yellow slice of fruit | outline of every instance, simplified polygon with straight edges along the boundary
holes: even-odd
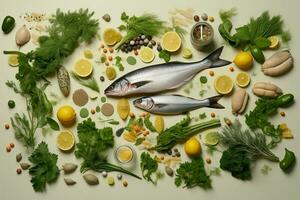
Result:
[[[186,143],[184,145],[184,149],[186,154],[191,157],[193,157],[198,156],[201,152],[201,145],[199,141],[194,137],[193,137],[186,141]]]
[[[217,77],[214,82],[214,86],[217,92],[221,94],[228,94],[232,91],[233,87],[233,83],[232,79],[228,76],[224,75]]]
[[[242,51],[238,53],[235,58],[233,62],[234,62],[236,66],[242,70],[248,70],[252,67],[253,63],[253,58],[250,52],[246,52]]]
[[[130,106],[128,100],[129,99],[122,98],[118,101],[117,106],[117,111],[121,119],[126,120],[127,116],[128,117],[130,110]]]
[[[163,116],[157,116],[155,117],[154,126],[155,128],[158,133],[162,133],[164,129],[164,120]]]
[[[244,72],[241,72],[237,74],[236,79],[236,84],[241,87],[245,87],[249,85],[250,81],[250,75],[249,77],[248,73]]]
[[[60,150],[64,151],[68,151],[72,149],[74,146],[75,142],[75,138],[72,132],[67,130],[61,132],[60,133],[57,137],[57,146]]]
[[[81,59],[79,60],[75,63],[74,70],[77,75],[81,77],[87,77],[91,74],[93,70],[93,66],[92,66],[91,62],[85,59]]]
[[[170,52],[174,52],[178,50],[181,46],[181,42],[182,42],[180,37],[177,33],[173,31],[168,31],[170,32],[167,32],[162,36],[161,43],[162,48]]]
[[[93,54],[91,50],[87,49],[84,51],[84,55],[86,59],[92,59],[93,58]]]
[[[155,56],[155,55],[152,49],[148,47],[145,47],[141,49],[139,56],[142,61],[146,63],[152,62]]]
[[[190,49],[186,48],[184,49],[183,49],[182,53],[182,57],[186,59],[188,59],[192,57],[192,51]]]
[[[18,55],[10,55],[8,58],[8,64],[13,67],[18,67],[19,65],[18,59]]]
[[[272,36],[267,39],[269,39],[271,43],[269,47],[270,49],[274,49],[278,48],[279,44],[279,38],[276,36]]]
[[[122,35],[116,30],[112,28],[107,28],[106,30],[105,28],[103,35],[103,39],[106,44],[110,46],[114,45],[122,39]]]
[[[107,67],[106,70],[106,75],[109,80],[112,80],[116,78],[116,69],[115,71],[114,67]]]

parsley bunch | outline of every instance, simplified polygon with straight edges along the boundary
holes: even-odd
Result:
[[[158,168],[158,164],[156,160],[150,157],[149,153],[143,152],[140,157],[141,157],[141,161],[140,165],[142,172],[142,174],[145,180],[152,182],[154,184],[156,184],[156,181],[152,179],[151,175],[156,172]]]

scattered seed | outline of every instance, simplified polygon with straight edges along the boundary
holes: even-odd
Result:
[[[102,45],[101,43],[100,48],[104,48],[105,47],[103,43]]]
[[[212,76],[214,76],[214,71],[209,71],[209,75]]]
[[[107,49],[103,49],[103,53],[107,53]]]
[[[13,142],[12,142],[9,144],[11,148],[15,148],[13,147],[15,146]]]
[[[105,65],[108,66],[109,66],[109,62],[105,62]]]
[[[284,111],[281,111],[280,114],[282,117],[286,117],[284,116],[286,115]]]
[[[106,178],[108,174],[106,173],[108,172],[104,171],[101,173],[104,178]]]
[[[214,22],[214,17],[213,16],[209,16],[208,19],[210,22]]]
[[[20,153],[16,155],[16,161],[19,162],[22,160],[22,154]]]
[[[113,186],[115,183],[115,181],[113,177],[111,176],[110,175],[107,179],[107,181],[108,185]]]
[[[176,157],[180,157],[181,156],[180,152],[176,152],[175,155]]]
[[[211,112],[211,117],[214,118],[216,117],[214,116],[216,116],[214,112]]]
[[[129,115],[132,119],[133,118],[135,117],[135,114],[132,112],[130,112]]]
[[[5,124],[5,129],[7,129],[7,131],[10,127],[10,125],[9,124]]]
[[[24,170],[27,170],[31,165],[28,163],[20,163],[20,167]]]
[[[100,76],[100,81],[102,82],[106,81],[105,80],[104,76]]]
[[[73,179],[69,178],[64,178],[64,180],[65,184],[69,186],[74,185],[76,184],[76,180],[75,182]]]
[[[174,148],[174,152],[177,153],[175,152],[179,152],[177,148]]]
[[[106,14],[102,16],[102,19],[107,22],[110,22],[111,18],[109,14]]]
[[[84,174],[83,177],[87,184],[92,185],[98,185],[99,184],[99,180],[95,175],[91,174]]]
[[[171,167],[167,166],[165,166],[165,170],[166,174],[170,176],[171,177],[173,177],[174,173],[173,169]]]
[[[168,150],[167,153],[168,155],[172,155],[172,150]]]
[[[226,118],[224,118],[224,122],[229,126],[233,124],[232,123],[230,119]]]
[[[111,47],[109,47],[108,50],[111,54],[112,53],[114,52],[114,49]]]
[[[17,174],[21,174],[22,173],[22,169],[21,168],[17,168],[16,171]]]
[[[88,99],[88,94],[84,91],[86,90],[80,89],[77,90],[73,93],[73,97],[72,98],[75,105],[76,103],[76,105],[81,107],[85,105],[88,101],[89,97]]]
[[[122,174],[118,173],[117,175],[117,179],[120,180],[122,179]]]
[[[92,113],[90,114],[95,114],[96,113],[95,109],[92,108],[90,112]]]
[[[201,16],[202,20],[206,21],[208,19],[208,15],[205,13],[204,12]]]
[[[134,50],[134,54],[137,56],[138,55],[138,51],[136,50]]]
[[[62,169],[64,172],[64,174],[69,174],[73,172],[77,169],[78,166],[76,164],[70,163],[66,163],[62,165]]]
[[[231,67],[228,69],[232,72],[234,72],[234,68],[232,67]]]
[[[200,21],[200,17],[198,15],[194,15],[194,21],[196,22]]]
[[[210,157],[206,157],[205,159],[206,163],[211,164],[211,160],[212,161]]]
[[[108,103],[104,103],[101,108],[101,111],[103,115],[107,116],[107,117],[112,115],[114,112],[114,108],[112,104]]]
[[[123,182],[123,186],[126,187],[128,186],[128,183],[125,179]]]
[[[11,148],[10,145],[7,145],[6,147],[6,151],[9,152],[11,152]]]
[[[112,56],[108,56],[108,60],[111,61],[113,60],[113,57]]]

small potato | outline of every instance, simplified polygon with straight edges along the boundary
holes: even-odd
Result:
[[[282,90],[277,86],[273,84],[264,82],[258,82],[256,83],[255,83],[253,88],[252,90],[255,95],[260,96],[265,96],[274,98],[282,94]]]
[[[232,113],[236,115],[241,114],[244,112],[248,102],[249,96],[245,89],[238,89],[233,95],[231,100],[232,104]]]

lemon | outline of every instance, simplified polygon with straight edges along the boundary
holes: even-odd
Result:
[[[106,75],[109,80],[112,80],[116,78],[116,69],[115,71],[114,67],[107,67],[106,70]]]
[[[247,74],[249,73],[241,72],[237,74],[236,79],[236,84],[241,87],[245,87],[249,85],[250,81],[250,76]]]
[[[181,46],[181,42],[182,42],[180,37],[177,33],[173,31],[168,31],[170,32],[167,32],[162,36],[161,43],[162,48],[170,52],[174,52],[178,50]]]
[[[57,117],[59,121],[60,121],[62,125],[67,126],[71,126],[75,123],[76,119],[76,115],[75,111],[72,107],[68,105],[63,105],[65,106],[60,107],[58,111],[57,112]]]
[[[269,39],[271,43],[269,47],[270,49],[274,49],[278,48],[279,44],[279,38],[275,36],[272,36],[267,39]]]
[[[219,142],[219,136],[217,132],[205,132],[207,133],[203,133],[202,137],[201,137],[204,144],[212,146],[217,145]]]
[[[92,73],[93,69],[92,65],[90,61],[83,59],[79,59],[81,60],[78,60],[75,64],[74,70],[77,75],[81,77],[87,77]]]
[[[228,94],[232,91],[233,87],[233,83],[232,79],[228,76],[224,75],[217,77],[214,82],[214,86],[217,92],[221,94]]]
[[[192,51],[190,49],[186,48],[184,50],[183,48],[182,56],[183,58],[188,59],[192,57]]]
[[[116,30],[112,28],[109,28],[105,29],[105,30],[103,34],[103,39],[106,44],[110,46],[114,45],[122,39],[122,35]]]
[[[191,138],[185,142],[184,147],[184,149],[187,155],[191,157],[193,157],[198,156],[201,152],[201,145],[199,141],[194,137]]]
[[[152,49],[148,47],[145,47],[141,49],[139,56],[142,61],[146,63],[148,63],[152,61],[153,61],[153,60],[155,56],[155,55]]]
[[[249,70],[252,66],[253,62],[253,58],[251,54],[252,53],[242,51],[238,53],[235,58],[233,62],[234,62],[236,66],[242,70]]]
[[[15,55],[10,55],[8,58],[8,64],[13,67],[18,67],[19,65],[18,59],[18,55],[17,55],[13,54]]]
[[[71,132],[67,130],[60,132],[58,136],[57,137],[57,147],[62,150],[65,151],[71,150],[74,146],[75,142],[75,138],[72,132]]]

